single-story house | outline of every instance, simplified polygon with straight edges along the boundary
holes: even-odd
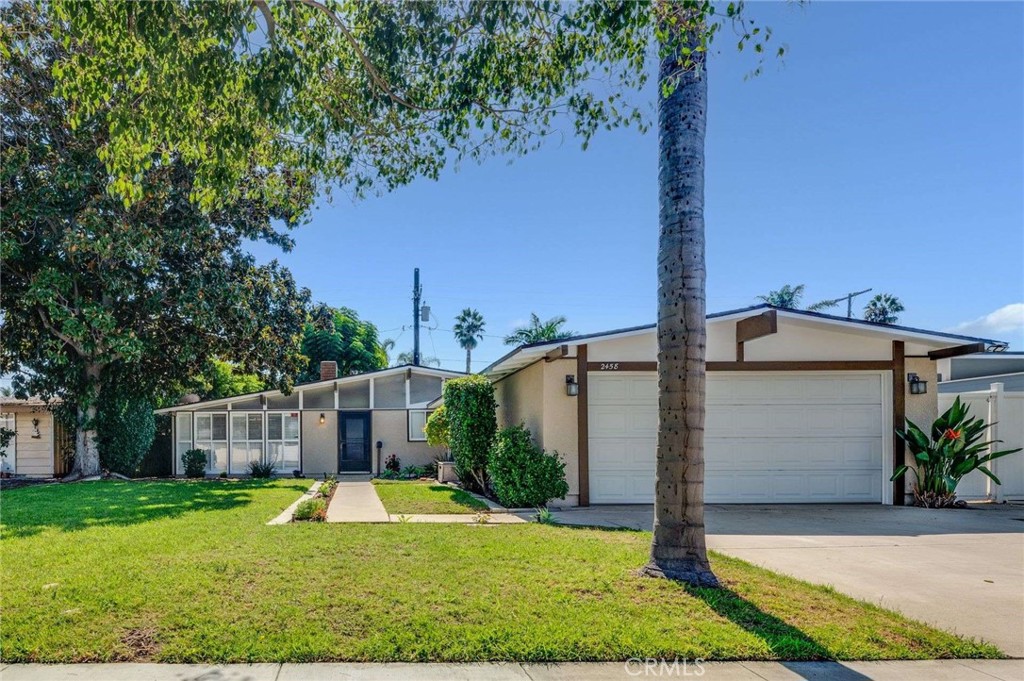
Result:
[[[22,399],[11,397],[0,397],[0,427],[13,433],[0,458],[0,470],[6,476],[20,476],[42,478],[62,476],[68,472],[66,454],[72,446],[73,432],[65,427],[55,418],[51,408],[57,402],[48,402],[37,397]]]
[[[705,445],[705,500],[710,503],[904,503],[910,482],[889,483],[893,466],[906,460],[905,445],[892,431],[908,417],[918,423],[929,423],[937,416],[936,362],[942,358],[1006,346],[997,341],[761,305],[708,316]],[[483,373],[495,384],[500,424],[525,423],[545,450],[557,450],[566,462],[570,505],[653,503],[658,405],[657,341],[655,324],[520,346],[486,368]]]
[[[156,410],[173,416],[173,474],[183,475],[182,455],[191,448],[206,450],[208,474],[247,474],[250,461],[271,461],[277,463],[279,474],[290,474],[296,469],[308,476],[345,473],[378,473],[391,453],[399,457],[402,466],[427,464],[443,452],[427,445],[423,428],[431,410],[430,404],[440,398],[443,381],[465,374],[420,366],[406,365],[338,378],[336,362],[322,362],[320,380],[296,386],[288,396],[277,390],[190,403]]]
[[[989,437],[1003,441],[997,447],[1002,450],[1024,447],[1024,352],[1002,352],[998,353],[977,353],[947,358],[939,361],[938,410],[943,411],[951,406],[957,397],[970,407],[972,416],[980,417],[993,425]],[[966,499],[988,499],[993,501],[1024,500],[1024,453],[999,458],[991,463],[991,468],[1002,484],[997,485],[981,473],[968,474],[958,487],[957,496]]]

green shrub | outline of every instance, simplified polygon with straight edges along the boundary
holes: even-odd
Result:
[[[449,446],[456,465],[456,470],[464,486],[481,493],[486,491],[488,458],[497,427],[495,413],[497,405],[495,400],[493,386],[487,378],[477,375],[445,381],[443,392],[449,432]]]
[[[498,434],[491,452],[488,468],[492,487],[499,502],[505,506],[516,508],[545,506],[552,498],[564,499],[569,490],[565,478],[565,465],[555,453],[547,453],[534,442],[529,430],[520,424],[502,429]]]
[[[932,423],[930,435],[908,419],[906,432],[896,427],[896,434],[906,442],[915,462],[915,467],[899,466],[891,477],[891,482],[900,479],[909,471],[916,478],[913,492],[915,505],[936,508],[950,507],[956,504],[956,488],[962,478],[974,470],[978,470],[999,485],[999,480],[986,465],[992,460],[1020,452],[1020,448],[992,452],[999,440],[984,441],[990,426],[979,418],[970,416],[968,406],[961,403],[958,396],[951,407]]]
[[[181,457],[184,470],[185,476],[189,478],[200,478],[205,476],[206,460],[206,454],[204,450],[200,449],[188,449]]]
[[[337,481],[333,480],[327,480],[318,486],[317,493],[325,497],[329,497],[331,493],[337,485]]]
[[[250,461],[248,466],[250,475],[253,478],[271,478],[277,467],[277,463],[272,461],[264,463],[259,461]]]
[[[128,476],[135,476],[140,464],[152,445],[156,432],[156,425],[152,402],[145,398],[123,395],[123,390],[116,389],[109,391],[111,394],[99,403],[96,422],[98,439],[97,443],[102,468]]]
[[[424,430],[427,440],[428,445],[434,447],[444,447],[446,450],[449,446],[449,427],[447,411],[444,405],[442,405],[433,411],[428,418]]]
[[[384,465],[386,470],[396,473],[396,474],[400,472],[401,468],[400,458],[396,454],[392,453],[385,460]]]
[[[303,501],[297,506],[293,516],[294,520],[322,521],[326,519],[326,510],[327,506],[325,500],[321,498],[311,498]]]

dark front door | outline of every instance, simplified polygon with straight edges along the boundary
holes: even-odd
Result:
[[[370,412],[340,412],[338,421],[339,425],[339,472],[371,472],[371,441]]]

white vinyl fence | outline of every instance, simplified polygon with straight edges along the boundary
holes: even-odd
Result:
[[[995,424],[990,430],[989,439],[1003,440],[995,446],[1000,450],[1024,447],[1024,394],[1016,392],[1004,392],[1002,383],[993,383],[988,390],[956,393],[938,393],[938,405],[940,413],[949,408],[957,397],[970,407],[970,414],[985,419],[986,423]],[[986,476],[976,471],[965,477],[957,487],[957,497],[968,500],[990,499],[996,501],[1024,500],[1024,451],[993,461],[990,468],[1003,484],[997,485]]]

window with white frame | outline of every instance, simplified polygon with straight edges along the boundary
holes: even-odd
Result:
[[[432,410],[410,410],[408,413],[408,441],[426,441],[425,427],[427,420],[432,412]]]
[[[13,475],[16,471],[16,416],[12,413],[4,413],[0,415],[0,427],[6,431],[7,439],[7,443],[0,451],[3,455],[0,459],[0,469],[5,473]]]
[[[227,413],[196,413],[195,418],[195,447],[204,450],[207,456],[207,464],[206,469],[208,473],[218,473],[227,471],[228,457]]]
[[[192,413],[179,413],[176,415],[175,432],[175,470],[183,470],[182,456],[192,447]]]
[[[231,457],[230,472],[234,474],[244,474],[249,472],[249,462],[261,462],[263,453],[263,412],[250,413],[231,413]]]
[[[298,412],[269,412],[267,416],[267,461],[277,464],[277,471],[286,473],[300,469],[300,445],[299,441],[300,421]]]

